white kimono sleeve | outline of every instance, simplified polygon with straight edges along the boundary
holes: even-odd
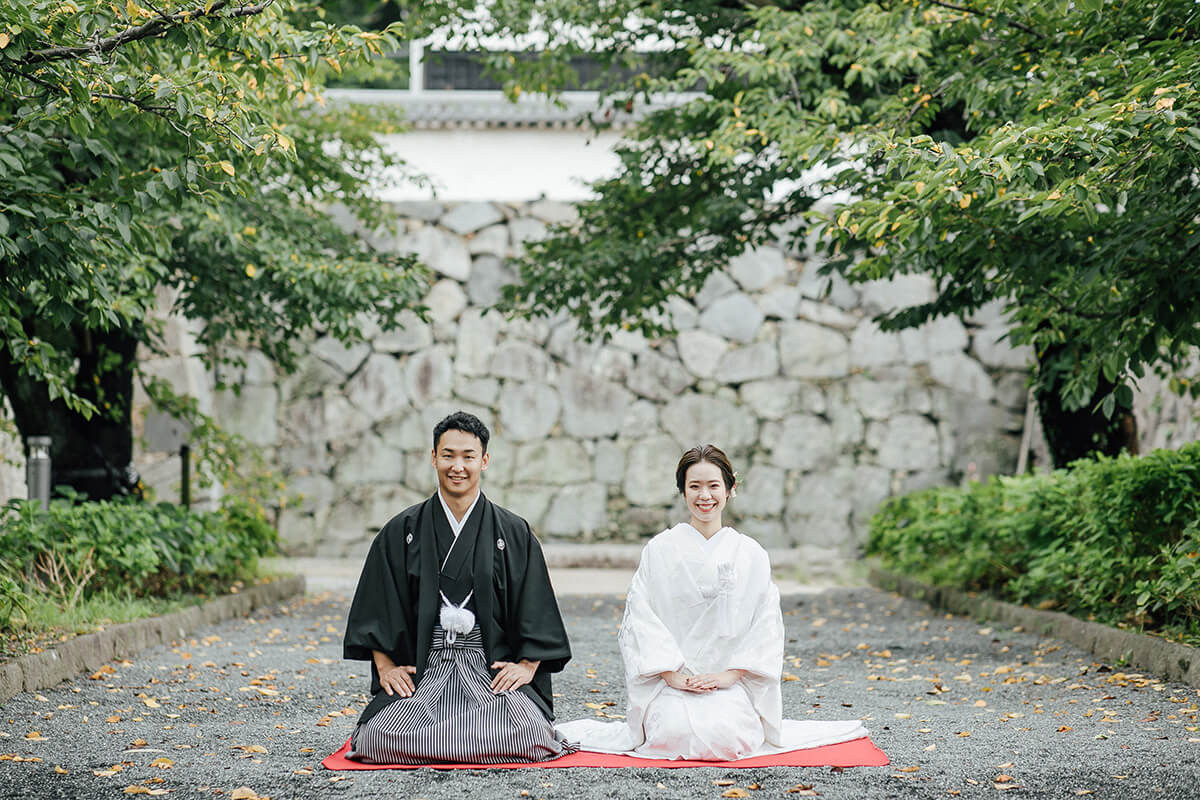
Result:
[[[659,574],[665,562],[654,557],[651,546],[644,550],[627,595],[625,611],[618,639],[625,670],[627,698],[626,719],[623,723],[607,723],[594,719],[583,719],[558,724],[556,728],[561,735],[591,751],[620,753],[632,751],[646,741],[643,723],[647,707],[666,684],[659,676],[662,672],[683,669],[686,662],[681,648],[655,610],[662,598],[656,599],[656,590],[662,582],[669,585],[668,576]]]
[[[651,553],[645,552],[635,573],[627,596],[624,616],[618,640],[625,668],[627,683],[655,679],[663,672],[681,670],[686,662],[682,649],[656,611],[658,604],[656,595],[661,592],[666,576],[656,574],[655,564],[658,560]]]
[[[768,557],[761,548],[742,548],[750,551],[747,565],[747,574],[743,586],[755,588],[749,591],[743,590],[740,597],[744,605],[740,610],[742,619],[749,619],[749,623],[731,647],[726,668],[745,670],[748,674],[741,679],[763,723],[766,742],[779,745],[782,720],[782,696],[780,684],[784,651],[784,632],[779,592],[772,579]]]

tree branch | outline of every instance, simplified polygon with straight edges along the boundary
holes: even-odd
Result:
[[[202,6],[192,10],[157,17],[142,25],[128,28],[115,35],[85,46],[65,47],[54,47],[31,52],[14,62],[19,66],[28,66],[77,58],[91,54],[107,53],[129,43],[156,36],[175,26],[200,17],[227,19],[254,16],[265,10],[275,0],[266,0],[258,5],[234,7],[224,14],[217,14],[229,5],[228,0],[218,0],[207,10]]]
[[[997,19],[985,13],[965,6],[959,5],[941,0],[929,0],[932,4],[950,9],[975,15],[990,19]],[[1004,24],[1035,36],[1039,38],[1046,38],[1043,34],[1029,26],[1011,19],[1005,19]]]

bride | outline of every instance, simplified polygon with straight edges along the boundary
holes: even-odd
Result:
[[[725,452],[710,444],[685,451],[676,470],[676,485],[685,499],[690,519],[653,537],[645,547],[628,593],[618,642],[624,664],[628,702],[626,721],[611,723],[589,718],[556,725],[561,735],[586,750],[621,753],[661,759],[732,760],[842,742],[868,735],[859,721],[794,721],[782,719],[781,673],[785,638],[777,588],[772,581],[767,553],[756,541],[722,524],[722,512],[734,492],[736,477]]]

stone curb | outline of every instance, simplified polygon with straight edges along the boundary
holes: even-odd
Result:
[[[259,608],[284,601],[305,591],[305,578],[295,574],[252,586],[236,594],[223,595],[200,605],[169,614],[115,625],[99,632],[75,637],[43,652],[22,657],[0,666],[0,704],[23,691],[34,691],[50,688],[81,673],[94,671],[112,660],[131,655],[146,648],[184,637],[199,627],[246,615]]]
[[[1020,625],[1028,631],[1061,639],[1090,652],[1102,660],[1127,664],[1134,668],[1200,689],[1200,649],[1079,619],[1063,613],[1033,609],[1001,601],[988,596],[945,587],[937,587],[872,567],[868,579],[873,585],[960,615],[997,621],[1012,626]]]

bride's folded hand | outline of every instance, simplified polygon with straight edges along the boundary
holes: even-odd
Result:
[[[734,685],[746,673],[742,670],[732,669],[720,672],[697,675],[686,678],[687,687],[693,691],[709,691],[728,688]]]
[[[698,693],[706,690],[693,687],[690,683],[695,676],[688,676],[682,673],[675,671],[668,671],[660,674],[660,676],[668,686],[677,690]]]

